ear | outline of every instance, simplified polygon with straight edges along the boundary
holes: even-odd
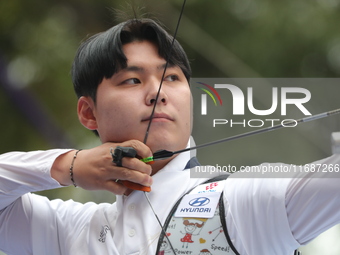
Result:
[[[87,97],[83,96],[79,98],[77,108],[78,118],[81,124],[87,128],[91,130],[96,130],[98,127],[94,111],[95,109],[95,104],[92,99],[91,97]]]

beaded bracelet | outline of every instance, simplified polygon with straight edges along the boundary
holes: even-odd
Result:
[[[77,187],[76,183],[75,183],[73,175],[73,171],[74,163],[78,153],[82,150],[81,149],[77,151],[76,152],[73,158],[70,168],[69,167],[70,173],[70,178],[75,188],[76,187]]]

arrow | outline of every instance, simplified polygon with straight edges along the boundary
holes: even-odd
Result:
[[[260,129],[253,131],[248,132],[225,138],[206,143],[196,146],[176,151],[172,151],[162,150],[155,152],[152,157],[147,157],[140,160],[151,165],[153,161],[166,159],[171,157],[176,154],[201,148],[206,147],[213,145],[230,141],[247,137],[268,132],[276,130],[287,127],[294,127],[301,123],[309,122],[327,117],[338,114],[340,113],[340,108],[326,112],[295,120],[290,121],[273,126]]]

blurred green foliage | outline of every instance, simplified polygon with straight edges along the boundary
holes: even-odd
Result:
[[[33,0],[29,1],[17,0],[2,0],[0,4],[0,126],[1,133],[0,153],[16,150],[25,151],[58,147],[88,148],[100,143],[94,135],[79,124],[76,113],[76,100],[71,83],[70,70],[75,52],[80,43],[85,37],[107,29],[118,22],[113,10],[118,9],[128,12],[128,18],[134,15],[126,0],[86,0]],[[187,52],[192,63],[193,77],[276,77],[280,78],[299,77],[322,77],[335,78],[340,76],[340,34],[338,25],[340,21],[340,0],[291,0],[281,1],[259,0],[226,0],[220,1],[188,0],[178,37]],[[253,154],[261,158],[260,151],[270,159],[293,157],[286,148],[273,144],[276,135],[263,137],[258,140],[247,140],[244,144],[230,148],[218,147],[214,150],[204,151],[210,158],[221,157],[216,151],[227,150],[233,158],[238,157],[246,162],[247,155]],[[157,0],[139,1],[130,1],[134,8],[160,20],[173,34],[182,1],[178,0],[161,1]],[[71,198],[81,201],[111,202],[115,200],[111,194],[87,192],[72,187],[43,193],[51,198]],[[294,134],[290,143],[300,144],[299,150],[311,157],[323,157],[327,153],[313,150],[309,152],[310,142],[303,147],[299,134]],[[35,109],[41,110],[42,118],[49,125],[35,121]],[[325,147],[329,145],[330,141],[324,138]],[[290,135],[283,132],[283,139]]]
[[[337,25],[340,20],[338,0],[299,1],[239,0],[213,1],[188,1],[185,11],[185,16],[180,28],[179,37],[192,61],[193,77],[338,77],[340,73],[340,36]],[[130,10],[126,1],[91,0],[85,1],[74,0],[66,1],[25,1],[13,0],[0,2],[0,51],[1,67],[15,89],[31,94],[57,126],[66,134],[67,142],[71,145],[85,145],[92,142],[93,137],[78,124],[76,113],[76,98],[73,92],[69,72],[75,51],[83,38],[106,29],[116,23],[113,9]],[[24,117],[18,107],[0,86],[0,92],[2,141],[0,145],[0,152],[15,150],[47,149],[54,146],[37,132],[31,122]],[[146,7],[141,11],[149,13],[163,22],[172,32],[177,20],[181,1],[135,1],[131,4],[137,7]],[[223,53],[214,45],[221,45]],[[201,51],[197,48],[196,44],[201,44]],[[212,57],[206,58],[206,51]]]
[[[28,1],[13,0],[0,2],[0,98],[1,134],[0,153],[15,150],[25,151],[58,147],[87,148],[100,144],[94,135],[79,124],[76,114],[76,97],[73,91],[70,75],[70,70],[75,52],[81,41],[88,36],[107,29],[125,17],[113,10],[121,10],[126,13],[126,17],[133,17],[134,11],[159,20],[173,33],[179,14],[179,10],[182,2],[178,0],[164,1],[122,1],[94,0],[83,1],[75,0],[64,1],[56,0],[44,1],[40,0]],[[183,19],[181,23],[178,38],[185,48],[192,63],[193,77],[338,77],[340,73],[340,35],[337,25],[340,21],[338,0],[297,1],[241,0],[213,1],[189,0],[186,5]],[[247,147],[257,145],[257,141],[248,140]],[[272,139],[268,137],[261,140],[270,143]],[[283,152],[275,151],[276,155],[282,156]],[[218,157],[219,153],[213,153],[212,158]],[[37,108],[41,115],[36,113]],[[237,155],[239,149],[235,149]]]
[[[126,17],[133,17],[135,11],[160,20],[173,33],[179,14],[179,10],[182,2],[178,0],[164,1],[122,1],[94,0],[83,1],[75,0],[64,1],[58,0],[44,1],[40,0],[28,1],[13,0],[0,2],[0,78],[1,153],[14,150],[26,150],[47,149],[57,147],[87,148],[100,143],[94,135],[79,124],[76,114],[76,100],[71,83],[70,70],[75,52],[81,41],[88,36],[107,29],[123,18],[113,10],[118,9],[127,13]],[[338,77],[340,73],[340,35],[337,25],[340,21],[338,0],[303,0],[297,1],[239,0],[215,1],[189,0],[180,27],[178,38],[185,48],[192,63],[194,77]],[[271,142],[271,138],[263,138],[264,142]],[[257,143],[248,141],[247,147]],[[41,120],[43,122],[36,121],[35,117]],[[36,114],[37,108],[40,114]]]

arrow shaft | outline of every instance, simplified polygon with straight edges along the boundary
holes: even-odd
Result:
[[[251,136],[268,132],[287,127],[293,127],[301,123],[309,122],[312,121],[331,116],[340,113],[340,108],[334,110],[318,114],[295,120],[290,121],[283,124],[282,123],[277,125],[260,129],[229,137],[206,143],[192,147],[181,150],[179,150],[172,153],[176,154],[209,146],[234,140]]]

